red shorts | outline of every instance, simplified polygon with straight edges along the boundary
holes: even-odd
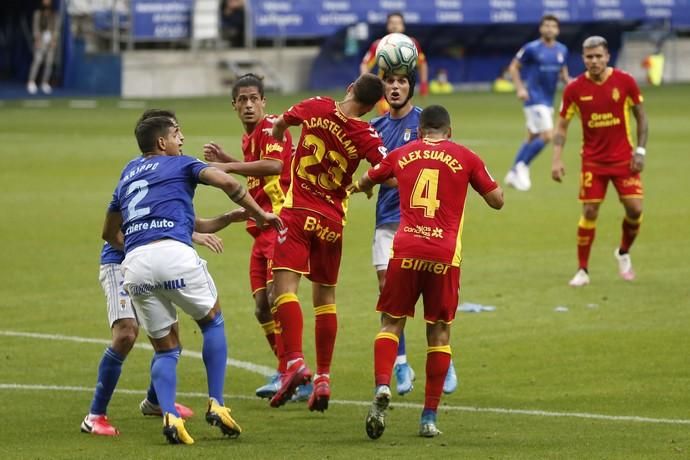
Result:
[[[377,306],[377,311],[386,313],[394,317],[414,317],[416,303],[420,295],[423,295],[425,321],[433,323],[440,321],[451,323],[454,319],[458,304],[460,279],[460,268],[442,263],[415,259],[404,259],[394,258],[389,261],[383,291],[380,296]]]
[[[287,208],[282,208],[280,216],[286,227],[282,232],[278,232],[273,261],[273,270],[285,269],[306,275],[308,279],[316,283],[334,286],[337,282],[342,250],[342,237],[343,227],[341,222],[336,222],[310,210]]]
[[[583,164],[580,179],[580,185],[579,200],[582,202],[599,202],[603,201],[606,194],[608,182],[611,181],[616,189],[620,199],[629,198],[643,198],[643,187],[640,174],[632,172],[628,164],[608,167],[603,167],[599,165],[593,165]]]
[[[250,256],[249,269],[250,283],[253,294],[262,289],[265,289],[268,283],[272,281],[272,262],[277,232],[272,227],[258,233],[250,232],[255,237]]]

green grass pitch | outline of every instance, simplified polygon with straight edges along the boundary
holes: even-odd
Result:
[[[291,404],[276,410],[252,396],[254,389],[265,381],[262,374],[229,366],[226,389],[229,404],[245,431],[237,441],[224,439],[203,421],[205,382],[202,361],[190,356],[182,358],[178,367],[180,399],[198,412],[187,426],[197,442],[194,446],[167,446],[161,433],[161,420],[141,417],[137,407],[149,382],[150,350],[134,349],[126,363],[108,415],[123,434],[114,440],[81,434],[78,427],[89,406],[103,344],[10,335],[14,331],[108,340],[104,299],[97,277],[101,227],[106,206],[122,165],[137,153],[132,127],[143,108],[123,109],[112,99],[98,100],[98,109],[71,108],[68,100],[54,100],[48,108],[24,107],[20,101],[4,102],[0,110],[1,159],[0,236],[3,243],[0,281],[0,458],[432,458],[690,458],[690,334],[690,266],[688,184],[690,132],[685,101],[690,100],[690,85],[644,89],[650,125],[647,165],[643,178],[646,192],[644,225],[631,254],[639,278],[630,284],[619,279],[612,253],[619,241],[622,209],[611,189],[601,212],[590,265],[592,285],[578,290],[566,286],[576,268],[575,233],[580,207],[577,200],[580,132],[578,123],[572,124],[566,149],[566,182],[559,185],[550,180],[550,148],[544,151],[532,167],[533,188],[528,194],[507,189],[503,211],[491,211],[476,194],[469,194],[465,227],[462,299],[496,306],[496,312],[457,315],[451,343],[461,383],[456,393],[443,398],[438,421],[444,436],[426,441],[416,436],[424,386],[425,339],[422,319],[408,322],[408,354],[418,376],[414,392],[404,398],[394,397],[386,434],[375,443],[365,436],[363,420],[373,391],[373,339],[378,327],[376,280],[369,260],[375,204],[359,195],[351,201],[338,293],[339,333],[332,373],[333,404],[325,414],[308,412],[304,404]],[[500,182],[524,134],[523,111],[513,95],[463,93],[417,101],[421,105],[441,102],[451,111],[454,139],[478,151]],[[231,358],[271,367],[274,362],[254,317],[247,272],[250,239],[240,224],[221,231],[226,253],[219,256],[200,249],[219,288]],[[176,109],[186,137],[185,153],[198,155],[204,142],[214,140],[239,154],[241,127],[227,97],[210,99],[147,101],[146,106]],[[221,192],[200,187],[195,202],[198,215],[210,216],[231,208]],[[305,348],[313,364],[313,328],[309,284],[303,281],[300,293],[305,313]],[[187,350],[201,350],[201,336],[189,318],[181,318],[183,344]],[[268,95],[268,110],[277,113],[304,96]]]

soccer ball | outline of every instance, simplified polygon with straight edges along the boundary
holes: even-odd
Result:
[[[404,34],[398,33],[391,33],[382,38],[377,47],[376,52],[376,61],[380,69],[386,72],[391,72],[398,75],[407,75],[416,67],[418,56],[418,51],[414,42],[411,38]]]

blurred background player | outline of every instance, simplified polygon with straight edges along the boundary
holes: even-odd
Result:
[[[397,180],[401,201],[401,218],[400,229],[395,235],[392,254],[386,275],[386,281],[376,307],[383,315],[381,330],[375,338],[375,397],[366,419],[366,433],[373,439],[379,438],[385,430],[385,413],[391,398],[390,383],[400,336],[404,329],[406,318],[414,316],[416,301],[423,294],[427,337],[426,381],[424,409],[421,415],[419,435],[433,438],[441,433],[436,426],[436,414],[451,359],[450,328],[457,309],[460,284],[461,236],[467,190],[470,184],[493,209],[500,209],[503,205],[503,192],[488,172],[482,160],[470,150],[449,140],[451,135],[450,117],[446,109],[437,105],[426,108],[420,115],[419,135],[423,137],[389,153],[380,165],[369,170],[354,186],[354,190],[370,191],[375,183],[382,183],[392,178]],[[420,232],[424,228],[430,228],[427,233]]]
[[[151,369],[151,376],[163,417],[163,433],[170,443],[194,444],[193,440],[186,430],[183,420],[174,405],[177,382],[176,367],[181,353],[176,306],[186,312],[199,324],[203,337],[202,357],[206,368],[209,398],[206,421],[219,427],[223,433],[236,438],[242,431],[224,404],[223,394],[227,356],[224,322],[214,283],[206,268],[206,264],[191,246],[192,224],[194,217],[192,199],[197,183],[212,185],[224,191],[229,198],[244,208],[260,224],[282,225],[278,217],[264,212],[247,193],[245,188],[230,176],[196,159],[181,155],[179,129],[169,117],[152,117],[138,123],[135,133],[142,156],[133,160],[124,168],[110,204],[103,228],[103,238],[116,249],[123,249],[126,255],[123,262],[124,288],[130,296],[139,320],[146,331],[155,351]]]
[[[118,430],[111,425],[107,417],[107,409],[119,379],[124,361],[133,347],[139,332],[139,326],[129,297],[122,287],[123,281],[121,266],[125,256],[123,251],[116,249],[106,242],[101,252],[100,261],[99,279],[105,295],[112,338],[111,346],[105,350],[98,367],[97,383],[89,413],[82,422],[80,431],[97,435],[113,436],[119,434]],[[223,249],[222,240],[213,234],[231,223],[244,220],[244,210],[238,209],[212,219],[195,218],[195,231],[192,235],[192,242],[206,246],[215,253],[220,253]],[[162,416],[155,389],[151,382],[145,399],[140,403],[142,414]],[[136,124],[148,118],[160,116],[169,118],[179,128],[174,112],[160,109],[151,109],[144,112]],[[184,419],[193,416],[193,410],[175,402],[175,407]],[[181,129],[179,132],[180,142],[185,142]]]
[[[372,165],[378,164],[386,151],[379,136],[369,124],[359,118],[369,112],[383,95],[383,84],[379,77],[366,73],[349,85],[344,99],[339,102],[327,97],[314,97],[294,105],[279,117],[273,127],[273,137],[280,140],[289,126],[303,126],[293,162],[292,180],[281,215],[286,227],[279,231],[274,256],[274,318],[281,332],[287,369],[281,378],[280,388],[271,401],[271,406],[278,407],[285,403],[295,391],[296,387],[309,381],[312,375],[305,363],[302,344],[303,328],[303,317],[297,293],[301,276],[305,275],[312,283],[312,295],[315,318],[316,372],[313,391],[308,403],[310,411],[323,411],[327,409],[330,396],[330,370],[337,332],[335,288],[337,282],[342,250],[342,237],[348,198],[347,188],[361,160],[365,159]]]
[[[266,102],[263,79],[252,73],[241,76],[235,83],[232,92],[232,104],[244,128],[245,133],[242,139],[243,161],[238,161],[229,155],[218,144],[210,143],[204,146],[205,159],[214,162],[213,165],[226,172],[239,174],[247,177],[248,192],[266,212],[280,213],[290,181],[290,170],[292,155],[292,139],[288,130],[285,134],[285,138],[278,141],[270,135],[276,117],[265,113]],[[280,335],[276,333],[275,323],[271,311],[272,297],[272,272],[271,268],[276,237],[276,231],[272,228],[261,229],[254,221],[247,220],[247,231],[254,239],[250,257],[249,271],[251,288],[255,303],[255,315],[264,332],[271,349],[278,359],[280,355]],[[284,362],[279,362],[277,372],[270,378],[269,382],[256,390],[256,395],[262,398],[272,398],[278,388],[281,373],[285,371]],[[300,387],[298,399],[306,399],[309,395],[310,385]]]
[[[415,75],[414,71],[407,75],[383,74],[384,98],[391,110],[382,116],[373,119],[370,123],[380,135],[386,148],[389,152],[417,138],[421,108],[413,105],[412,101],[415,85]],[[376,223],[372,251],[372,262],[377,273],[379,293],[383,290],[394,235],[400,223],[400,201],[397,188],[382,183],[379,189],[376,206]],[[401,334],[394,368],[399,396],[412,392],[415,375],[407,360],[404,334]],[[452,362],[444,386],[444,393],[452,393],[457,387],[457,378]]]
[[[62,22],[60,13],[58,10],[59,1],[54,5],[52,0],[42,0],[38,9],[34,12],[32,24],[33,46],[34,53],[27,84],[27,91],[32,95],[37,93],[38,89],[36,82],[41,65],[43,65],[43,71],[40,88],[45,94],[52,94],[52,88],[50,85],[50,79]]]
[[[635,278],[629,251],[638,233],[642,219],[643,203],[643,187],[640,174],[644,167],[648,129],[647,118],[642,104],[643,98],[635,81],[630,74],[608,66],[610,57],[606,40],[599,36],[591,36],[583,42],[583,59],[586,71],[565,87],[555,136],[552,164],[552,178],[560,183],[565,175],[562,153],[570,120],[576,113],[580,116],[583,136],[579,200],[583,203],[582,214],[578,225],[577,238],[579,268],[569,284],[575,287],[589,285],[588,262],[593,241],[600,204],[604,199],[609,181],[613,183],[625,211],[625,216],[622,223],[622,236],[620,245],[614,252],[620,276],[629,282]],[[637,147],[633,148],[629,124],[629,113],[630,109],[635,117],[637,130]]]
[[[559,34],[559,19],[552,15],[546,15],[541,18],[539,29],[540,38],[524,45],[518,52],[508,68],[516,89],[517,97],[524,102],[524,111],[527,129],[527,139],[520,147],[515,157],[513,165],[506,176],[505,183],[521,191],[528,191],[531,187],[529,165],[551,140],[553,133],[553,100],[559,78],[566,83],[570,80],[566,63],[568,54],[567,47],[556,40]]]
[[[418,54],[417,67],[420,79],[420,95],[425,96],[428,94],[428,64],[425,56],[418,41],[412,37],[409,37],[414,41]],[[370,47],[363,57],[360,66],[360,74],[370,73],[377,66],[376,57],[376,52],[380,39],[378,39],[371,43]],[[405,33],[405,25],[403,13],[397,12],[393,12],[388,14],[386,22],[386,33]],[[389,106],[384,98],[377,105],[377,110],[379,114],[383,114],[389,110]]]

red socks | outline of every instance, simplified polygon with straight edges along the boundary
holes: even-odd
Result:
[[[426,380],[424,409],[436,411],[439,405],[443,389],[444,382],[451,360],[451,348],[449,344],[444,346],[431,346],[427,348],[426,372]]]
[[[374,349],[375,385],[390,385],[392,372],[397,354],[399,339],[395,334],[387,332],[380,332],[375,336]]]
[[[303,358],[302,345],[303,323],[303,317],[299,301],[296,295],[292,293],[286,293],[275,299],[274,306],[274,319],[279,325],[281,341],[283,346],[283,352],[279,359],[285,362],[299,358]]]
[[[632,219],[626,216],[622,223],[622,237],[620,246],[620,250],[624,253],[628,252],[635,239],[638,234],[642,219],[642,214],[636,219]]]
[[[315,318],[315,338],[317,374],[329,374],[333,355],[337,332],[337,325],[336,304],[326,304],[314,308]]]
[[[584,217],[581,217],[578,224],[577,237],[577,248],[579,268],[587,270],[588,262],[592,245],[595,235],[596,221],[588,220]]]

